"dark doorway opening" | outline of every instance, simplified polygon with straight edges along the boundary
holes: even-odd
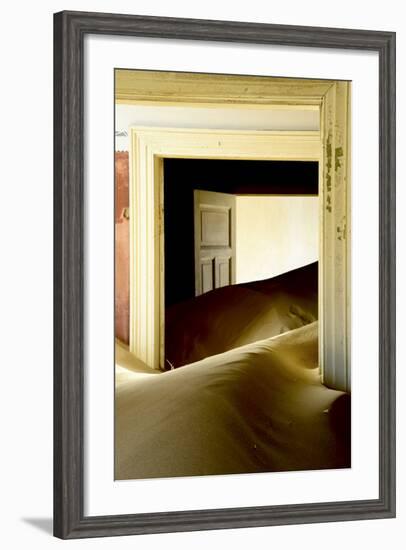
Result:
[[[164,159],[164,202],[165,246],[165,308],[194,297],[195,293],[194,220],[194,190],[212,191],[237,195],[318,195],[318,162],[289,161],[224,160],[212,159]]]

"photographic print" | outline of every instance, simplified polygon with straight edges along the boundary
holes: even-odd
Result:
[[[348,345],[350,284],[348,270],[350,247],[350,82],[116,69],[115,74],[115,474],[117,480],[351,468],[351,381]],[[315,94],[330,94],[331,100],[321,105],[314,98]],[[334,365],[327,363],[334,347]]]
[[[54,17],[54,535],[63,539],[385,518],[395,516],[395,33],[391,32],[64,11]]]

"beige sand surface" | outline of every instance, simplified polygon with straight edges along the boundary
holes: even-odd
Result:
[[[318,325],[316,321],[280,335],[251,343],[174,370],[162,373],[151,373],[139,362],[134,363],[130,355],[122,348],[117,356],[116,411],[116,479],[124,479],[316,469],[350,467],[349,396],[321,385],[318,366]]]
[[[238,285],[233,285],[209,292],[191,300],[173,306],[167,310],[165,322],[166,332],[165,336],[166,368],[177,367],[262,339],[277,335],[315,321],[318,317],[318,262],[306,266],[267,280]]]

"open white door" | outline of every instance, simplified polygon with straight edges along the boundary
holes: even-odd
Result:
[[[235,195],[208,191],[194,190],[194,219],[195,241],[195,296],[199,295],[214,289],[234,284],[236,276],[235,271],[235,234],[236,220]]]

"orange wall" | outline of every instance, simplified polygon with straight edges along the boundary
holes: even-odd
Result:
[[[116,152],[115,155],[115,337],[127,344],[129,343],[129,222],[125,215],[125,211],[129,206],[129,169],[128,152]]]

